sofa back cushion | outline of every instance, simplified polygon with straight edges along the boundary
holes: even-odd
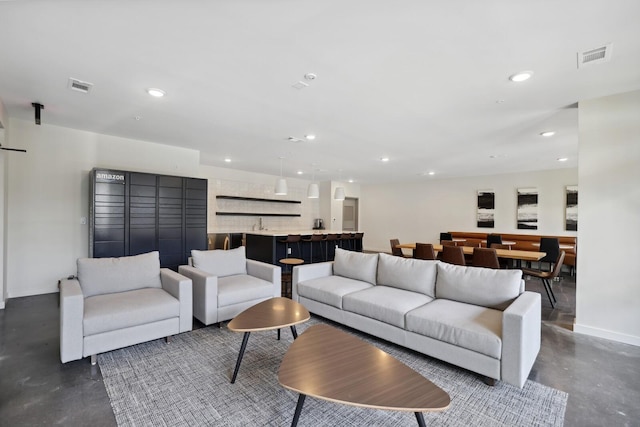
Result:
[[[215,276],[223,277],[242,274],[242,276],[247,274],[245,246],[241,246],[237,248],[229,250],[210,250],[206,251],[192,250],[193,266]]]
[[[345,277],[356,280],[360,280],[375,285],[376,283],[376,276],[378,261],[378,254],[368,254],[345,250],[338,248],[335,251],[333,270],[334,275]]]
[[[406,258],[380,253],[378,264],[377,284],[392,287],[403,289],[424,294],[435,299],[435,287],[438,261],[432,261],[417,259]]]
[[[522,293],[522,270],[494,269],[462,266],[444,263],[439,263],[437,267],[438,271],[436,282],[436,297],[492,308],[503,310],[510,305],[512,301]]]
[[[155,251],[149,253],[117,258],[81,258],[77,260],[78,278],[84,297],[128,291],[144,288],[161,288],[159,252]]]

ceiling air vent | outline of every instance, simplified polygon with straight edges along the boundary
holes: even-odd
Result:
[[[607,62],[611,59],[612,45],[608,44],[598,48],[592,49],[582,52],[578,52],[577,56],[578,64],[578,68],[581,68],[595,64]]]
[[[76,79],[72,78],[69,78],[68,87],[69,89],[77,91],[84,93],[89,93],[93,86],[93,84]]]

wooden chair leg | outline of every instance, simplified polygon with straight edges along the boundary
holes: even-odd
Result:
[[[488,385],[491,386],[495,386],[497,381],[496,380],[496,379],[485,376],[483,378],[483,382]]]

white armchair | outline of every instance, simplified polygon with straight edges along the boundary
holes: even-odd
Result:
[[[179,266],[179,272],[193,281],[193,315],[204,324],[208,325],[231,319],[246,309],[262,301],[275,297],[281,296],[281,267],[253,260],[246,259],[245,246],[236,249],[203,251],[193,250],[189,266]]]
[[[139,343],[173,335],[191,330],[193,322],[192,313],[192,281],[170,269],[160,268],[158,251],[140,255],[117,258],[82,258],[77,261],[78,274],[77,279],[64,279],[60,285],[60,356],[63,363],[91,356],[91,363],[95,364],[97,354]]]

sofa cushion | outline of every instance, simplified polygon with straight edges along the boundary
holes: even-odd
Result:
[[[151,288],[145,288],[130,291],[97,295],[85,299],[83,324],[84,336],[88,336],[104,332],[142,325],[180,316],[180,305],[179,301],[163,289]]]
[[[365,290],[348,294],[343,297],[343,306],[344,310],[348,311],[392,325],[404,329],[405,327],[405,314],[414,309],[432,301],[434,299],[423,294],[396,288],[378,285]]]
[[[434,298],[435,296],[435,286],[437,271],[436,265],[440,261],[435,261],[405,258],[381,253],[379,255],[377,279],[377,285],[381,285],[399,288],[424,294]]]
[[[122,292],[144,288],[161,288],[159,252],[155,251],[145,254],[116,258],[81,258],[77,260],[78,279],[85,298],[97,295]]]
[[[441,299],[437,299],[432,302],[407,313],[406,318],[406,329],[410,331],[480,353],[496,359],[501,359],[502,345],[502,311],[475,305]]]
[[[467,267],[444,263],[439,263],[436,284],[436,297],[503,310],[522,292],[521,288],[522,274],[521,270],[505,270],[474,267]]]
[[[341,309],[343,308],[342,300],[345,295],[373,287],[374,286],[369,283],[340,276],[333,275],[309,280],[297,283],[297,295]]]
[[[218,278],[218,307],[222,307],[239,303],[243,303],[249,301],[257,299],[262,299],[272,297],[274,292],[273,283],[245,274],[243,275],[235,275]]]
[[[378,254],[367,254],[353,251],[349,251],[338,248],[335,251],[333,271],[334,275],[338,275],[344,277],[356,280],[360,280],[375,285],[376,283],[376,275],[378,260]]]
[[[237,275],[247,275],[245,246],[241,246],[237,248],[229,250],[210,250],[206,251],[192,250],[193,266],[215,276],[222,277]]]

